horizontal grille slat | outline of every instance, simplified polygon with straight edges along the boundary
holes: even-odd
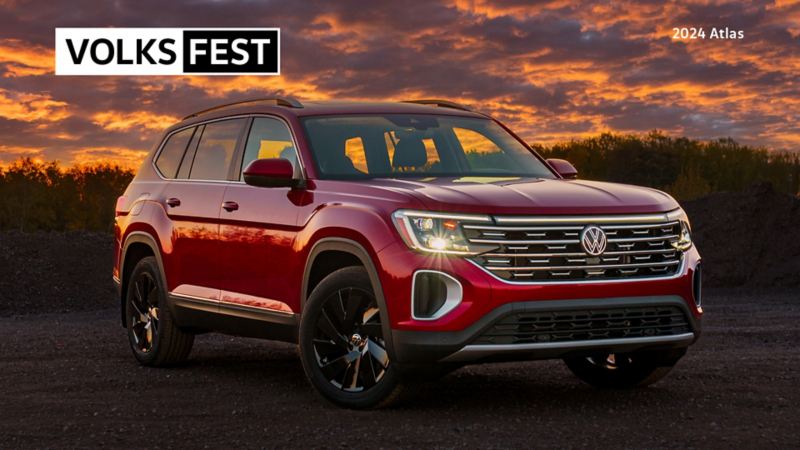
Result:
[[[675,220],[662,220],[646,224],[640,216],[621,216],[613,218],[597,217],[597,223],[593,223],[591,217],[579,217],[565,218],[563,224],[551,217],[541,224],[533,218],[530,224],[514,218],[495,218],[496,224],[466,224],[462,225],[465,236],[470,243],[485,247],[489,251],[472,258],[474,262],[496,276],[509,281],[533,282],[647,278],[652,277],[662,278],[673,275],[679,270],[682,254],[672,246],[680,237],[680,222]],[[593,256],[584,251],[581,241],[582,231],[588,226],[597,226],[606,233],[606,249],[600,256]]]
[[[481,334],[472,344],[520,344],[536,342],[561,342],[616,338],[628,338],[675,335],[687,333],[692,331],[685,314],[676,306],[646,306],[642,307],[614,308],[551,312],[527,312],[513,313],[500,319]]]
[[[606,269],[652,267],[659,267],[675,265],[679,264],[679,261],[668,261],[656,263],[642,263],[620,264],[594,265],[555,266],[545,266],[539,267],[535,266],[523,267],[512,267],[484,266],[489,270],[510,270],[514,271],[518,270],[523,271],[553,270],[560,271],[587,270]]]

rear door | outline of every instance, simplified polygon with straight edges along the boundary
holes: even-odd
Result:
[[[224,268],[220,261],[221,247],[219,239],[219,220],[222,201],[226,186],[231,181],[234,158],[246,120],[241,118],[215,121],[196,128],[185,153],[175,179],[168,184],[163,196],[166,211],[172,227],[171,249],[164,249],[170,291],[174,294],[189,298],[201,303],[205,302],[209,310],[216,310],[220,298],[221,280],[225,278]]]
[[[236,176],[239,182],[230,184],[226,190],[223,203],[225,207],[221,212],[221,237],[223,244],[223,259],[226,275],[222,283],[222,305],[231,308],[255,309],[260,312],[281,314],[295,312],[299,299],[299,283],[293,279],[302,276],[303,267],[299,267],[298,258],[293,253],[293,245],[297,230],[298,207],[308,193],[290,188],[267,188],[250,186],[243,183],[239,169]],[[299,178],[301,171],[293,138],[287,124],[280,119],[269,117],[254,117],[248,132],[240,167],[244,168],[255,159],[272,158],[283,158],[289,160],[295,169],[295,176]]]

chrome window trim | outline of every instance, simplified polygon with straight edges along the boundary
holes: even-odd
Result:
[[[434,321],[444,316],[460,305],[463,300],[463,285],[454,277],[444,272],[424,269],[415,271],[412,278],[411,295],[411,315],[412,319],[420,321]],[[417,317],[414,312],[414,299],[417,276],[423,273],[433,273],[444,277],[452,281],[455,285],[454,289],[457,288],[456,292],[450,292],[450,286],[447,286],[447,294],[446,299],[442,306],[437,310],[435,314],[429,317]]]
[[[251,114],[241,114],[211,119],[205,121],[201,121],[175,129],[163,138],[158,148],[151,159],[151,164],[157,175],[162,181],[175,182],[190,182],[213,183],[236,184],[247,184],[240,180],[217,180],[168,178],[163,176],[156,165],[156,161],[163,150],[165,144],[172,135],[189,128],[196,127],[220,121],[244,118],[244,119],[260,117],[265,117],[275,119],[281,121],[287,128],[290,134],[300,169],[300,174],[303,179],[307,179],[307,173],[299,151],[294,131],[288,121],[281,116],[265,113],[253,113]],[[249,134],[250,130],[248,128],[245,139],[249,138]],[[242,153],[242,159],[245,154]]]
[[[686,274],[687,259],[684,252],[681,256],[681,262],[677,271],[673,274],[662,276],[643,277],[635,278],[613,279],[591,280],[593,279],[580,280],[558,281],[512,281],[503,279],[473,260],[468,258],[466,260],[474,265],[497,280],[503,283],[513,285],[546,286],[585,284],[603,284],[626,283],[655,281],[668,280],[679,278]]]
[[[684,343],[688,344],[696,338],[693,332],[674,335],[662,336],[606,339],[537,343],[515,344],[502,344],[468,345],[447,357],[442,361],[467,361],[500,353],[510,353],[540,350],[557,350],[561,349],[568,350],[573,349],[577,350],[629,345],[642,345],[672,343]]]

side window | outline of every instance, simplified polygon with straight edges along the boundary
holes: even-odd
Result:
[[[368,173],[368,169],[363,140],[359,137],[355,137],[345,140],[345,154],[352,162],[355,169],[363,173]]]
[[[281,158],[289,160],[292,164],[296,173],[298,173],[298,168],[297,155],[295,150],[290,132],[285,124],[280,120],[262,117],[257,117],[253,121],[247,140],[242,167],[243,171],[254,159],[277,158]]]
[[[204,125],[201,125],[197,127],[187,148],[182,161],[176,178],[181,179],[188,179],[199,141],[203,133]]]
[[[507,153],[502,151],[498,146],[484,135],[476,131],[468,129],[454,127],[453,131],[459,141],[464,152],[468,163],[472,169],[501,169],[514,170],[514,165]]]
[[[194,128],[191,128],[172,134],[164,145],[155,163],[162,175],[167,178],[175,178],[188,144],[194,132]]]
[[[245,121],[244,119],[234,119],[210,123],[206,124],[191,168],[189,178],[200,180],[226,180],[236,147],[237,141]]]

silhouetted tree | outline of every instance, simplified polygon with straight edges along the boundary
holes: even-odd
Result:
[[[595,137],[546,146],[533,146],[545,156],[567,159],[577,167],[581,178],[643,185],[665,190],[683,201],[717,191],[739,191],[756,182],[769,181],[780,191],[796,194],[800,191],[800,154],[774,151],[740,144],[729,138],[707,141],[694,140],[683,137],[675,138],[654,131],[646,135],[624,135],[608,133]]]
[[[133,171],[106,164],[88,167],[75,167],[65,171],[60,168],[57,162],[40,163],[25,157],[15,162],[0,172],[0,229],[17,229],[23,231],[46,230],[65,230],[76,229],[109,231],[113,226],[115,201],[133,177]]]

